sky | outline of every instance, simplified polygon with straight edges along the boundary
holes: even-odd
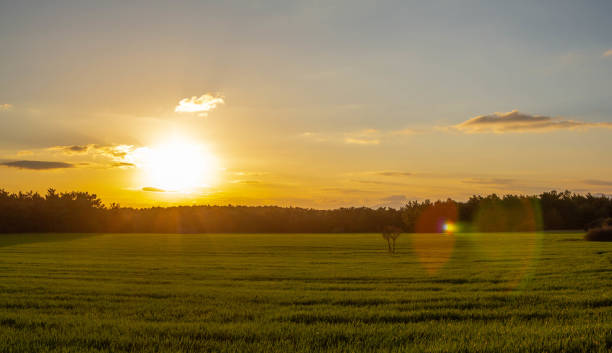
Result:
[[[455,198],[461,201],[474,194],[509,193],[534,194],[555,189],[612,196],[612,2],[608,1],[168,1],[23,1],[0,1],[0,187],[11,192],[32,190],[43,193],[51,187],[61,191],[79,190],[95,193],[105,202],[137,207],[182,204],[246,204],[329,208],[347,206],[398,207],[410,200]]]

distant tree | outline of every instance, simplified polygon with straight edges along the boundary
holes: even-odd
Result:
[[[32,191],[11,193],[0,188],[0,233],[49,232],[169,232],[196,233],[230,232],[321,233],[339,232],[354,233],[359,232],[376,233],[389,226],[396,227],[395,231],[384,231],[383,235],[390,253],[395,253],[395,242],[402,231],[413,232],[440,232],[441,222],[458,221],[462,224],[462,231],[531,231],[555,229],[585,229],[599,227],[605,219],[612,217],[612,198],[605,196],[584,195],[552,191],[533,196],[515,195],[472,196],[467,202],[445,201],[411,201],[398,210],[385,207],[376,208],[356,207],[324,210],[293,207],[261,206],[221,206],[203,205],[199,206],[157,207],[137,209],[113,204],[106,207],[96,195],[85,192],[58,192],[50,187],[44,196]]]
[[[382,235],[383,239],[385,239],[387,243],[387,248],[389,253],[391,254],[395,254],[396,252],[396,242],[397,238],[401,235],[402,229],[398,227],[394,226],[387,226],[383,228]]]

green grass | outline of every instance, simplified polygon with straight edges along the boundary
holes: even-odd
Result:
[[[0,352],[115,352],[120,351],[171,352],[422,352],[612,352],[612,243],[583,242],[580,234],[529,234],[402,235],[398,241],[398,254],[392,257],[385,252],[386,245],[379,234],[285,234],[169,235],[147,234],[82,235],[45,234],[0,235]]]

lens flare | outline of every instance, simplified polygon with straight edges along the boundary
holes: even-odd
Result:
[[[416,255],[423,269],[430,275],[436,275],[450,260],[454,251],[456,237],[446,235],[455,231],[458,218],[458,211],[456,202],[450,200],[442,202],[437,202],[430,205],[424,210],[415,222],[415,229],[417,233],[430,233],[428,234],[414,234],[411,238],[412,249]]]
[[[448,234],[452,234],[456,232],[457,228],[457,225],[451,221],[446,221],[443,226],[443,229],[444,233]]]
[[[436,275],[450,260],[454,252],[456,237],[439,234],[411,234],[411,247],[413,252],[416,256],[421,266],[426,272],[430,276]]]
[[[478,251],[478,255],[481,261],[485,262],[489,261],[494,262],[508,261],[512,265],[507,267],[500,276],[505,282],[507,291],[519,291],[527,287],[537,265],[540,256],[542,237],[542,213],[540,204],[537,200],[525,198],[506,198],[489,200],[482,205],[476,210],[471,228],[473,232],[486,233],[485,237],[474,243],[474,248]],[[496,232],[505,232],[510,229],[512,233],[501,234]],[[513,238],[517,241],[508,241]]]

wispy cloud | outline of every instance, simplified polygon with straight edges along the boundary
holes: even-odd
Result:
[[[46,151],[57,152],[70,157],[78,156],[81,158],[86,158],[92,160],[96,160],[99,162],[88,163],[87,166],[94,168],[119,168],[123,169],[135,167],[137,166],[134,160],[134,155],[144,147],[137,147],[133,145],[109,145],[87,144],[85,145],[63,145],[46,148]]]
[[[379,138],[381,134],[379,130],[373,129],[366,129],[362,130],[345,134],[344,142],[348,144],[369,145],[376,145],[380,143],[380,139]]]
[[[116,162],[111,165],[112,167],[123,168],[130,168],[135,167],[135,165],[134,163],[124,162]]]
[[[395,194],[397,195],[391,195],[378,200],[375,200],[380,201],[373,206],[376,207],[385,207],[400,208],[406,204],[409,200],[409,198],[405,195],[399,194]]]
[[[469,179],[462,180],[462,182],[467,184],[484,185],[499,186],[503,186],[513,184],[517,181],[515,179],[503,178],[471,178]]]
[[[105,156],[116,160],[120,160],[126,157],[130,152],[134,151],[136,147],[132,145],[123,145],[125,144],[113,145],[86,144],[88,145],[76,145],[54,146],[48,149],[52,151],[58,151],[68,155],[79,154],[96,154]]]
[[[612,128],[612,123],[608,122],[594,122],[596,123],[578,121],[539,115],[534,115],[522,113],[516,110],[509,112],[497,112],[492,114],[477,116],[457,125],[451,126],[450,129],[467,133],[501,133],[514,132],[518,133],[523,132],[547,132],[557,130],[571,130],[595,128]]]
[[[421,131],[416,129],[408,128],[403,128],[405,129],[394,130],[390,131],[389,134],[394,135],[401,135],[405,136],[408,135],[412,135],[420,133]]]
[[[20,160],[16,161],[12,161],[0,163],[2,166],[20,169],[35,170],[44,170],[61,169],[72,168],[76,167],[73,164],[64,162],[45,161],[25,160]]]
[[[90,145],[70,145],[66,146],[54,146],[49,148],[49,150],[54,151],[60,151],[66,154],[83,154],[88,152]]]
[[[394,202],[404,202],[408,200],[408,198],[404,195],[391,195],[381,199],[381,201]]]
[[[366,128],[366,129],[344,132],[306,132],[301,134],[300,136],[316,142],[333,142],[354,145],[375,146],[389,140],[396,140],[403,136],[413,135],[422,132],[418,130],[409,128],[397,130],[380,130],[372,128]]]
[[[375,174],[377,175],[391,177],[400,177],[411,176],[414,174],[409,172],[395,171],[382,171],[380,172],[376,172]]]
[[[612,49],[608,49],[610,50],[605,51],[602,56],[605,57],[612,57]]]
[[[363,130],[341,133],[327,133],[305,132],[301,136],[317,142],[341,142],[345,144],[364,145],[378,145],[380,141],[381,132],[375,129],[363,129]]]
[[[349,181],[361,184],[370,185],[387,185],[404,186],[407,184],[395,181],[383,180],[362,179],[361,179],[352,179]]]
[[[97,152],[113,158],[119,160],[123,159],[136,149],[136,147],[132,145],[92,145],[90,148]]]
[[[185,98],[179,101],[178,105],[175,108],[175,112],[184,113],[199,113],[198,116],[207,116],[208,112],[214,109],[219,105],[225,103],[224,98],[220,96],[214,96],[210,94],[204,94],[200,97],[194,96],[190,98]]]
[[[262,182],[258,180],[232,180],[231,183],[236,184],[247,184],[252,185],[257,184],[261,184]]]
[[[612,181],[598,180],[594,179],[590,179],[584,181],[586,184],[596,186],[612,186]]]
[[[13,107],[13,105],[12,104],[4,103],[2,104],[0,104],[0,111],[7,111],[12,109]]]
[[[18,151],[16,155],[21,157],[24,156],[30,156],[34,154],[33,151],[29,150],[20,150],[22,151]]]
[[[348,144],[369,145],[377,145],[381,142],[380,141],[379,139],[366,138],[358,137],[347,137],[343,140]]]
[[[147,192],[166,192],[166,190],[154,187],[144,187],[140,190]]]

